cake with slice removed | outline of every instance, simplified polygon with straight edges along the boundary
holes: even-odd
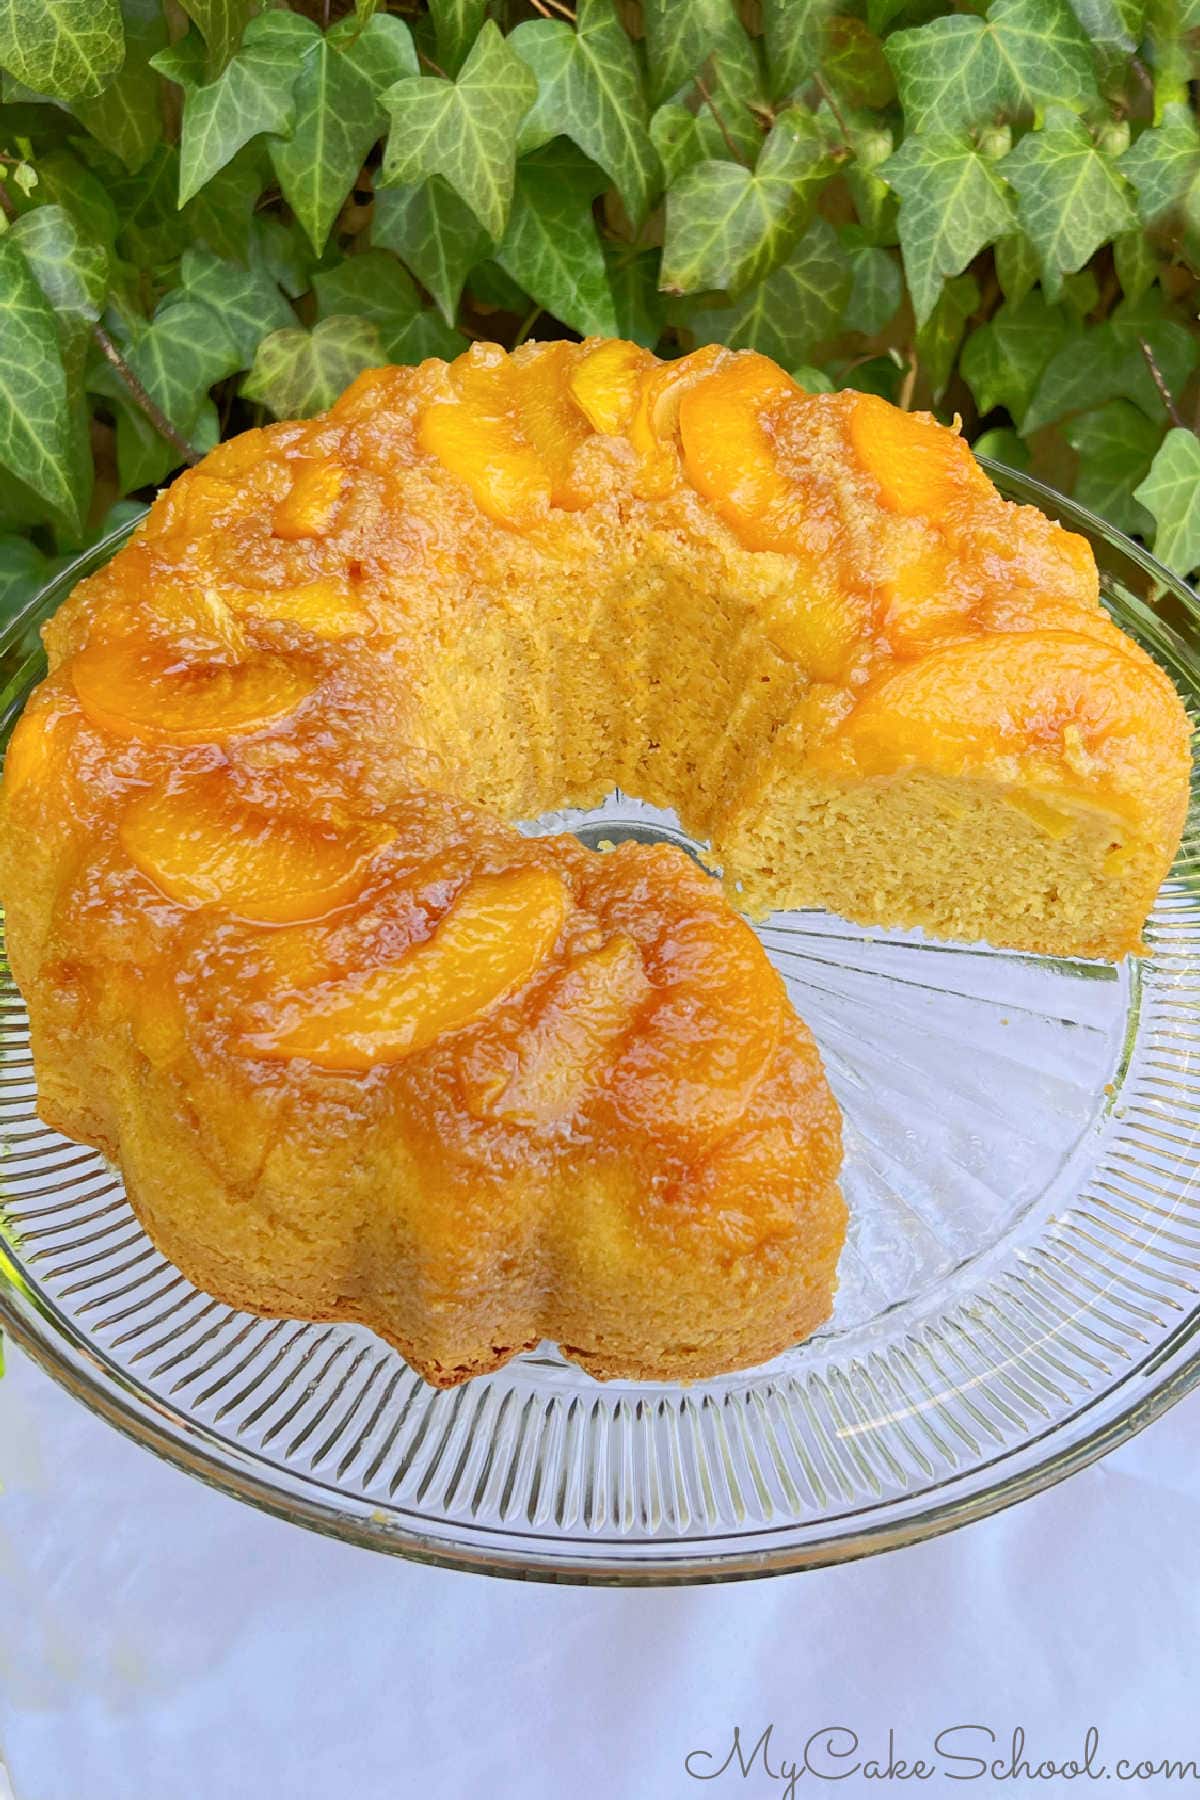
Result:
[[[864,394],[807,395],[764,357],[709,348],[668,364],[627,343],[587,341],[368,372],[323,417],[245,433],[179,477],[114,561],[82,584],[45,631],[51,669],[12,736],[0,804],[0,875],[11,966],[30,1008],[42,1116],[119,1163],[134,1207],[159,1246],[199,1285],[239,1308],[368,1323],[441,1385],[490,1369],[547,1335],[599,1376],[692,1379],[763,1360],[809,1334],[829,1315],[844,1230],[838,1116],[811,1039],[740,911],[823,905],[854,919],[1035,951],[1116,958],[1134,950],[1184,823],[1189,765],[1187,718],[1165,674],[1102,612],[1089,548],[1036,511],[1002,501],[954,432]],[[566,838],[526,838],[512,822],[602,798],[614,785],[677,813],[711,849],[726,890],[674,849],[630,845],[599,855]]]

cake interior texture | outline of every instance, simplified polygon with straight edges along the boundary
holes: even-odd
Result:
[[[120,1163],[132,1202],[159,1247],[211,1294],[256,1312],[365,1321],[441,1385],[487,1371],[545,1336],[601,1377],[696,1378],[767,1359],[829,1317],[844,1229],[839,1118],[814,1045],[741,913],[824,906],[852,920],[1035,952],[1116,958],[1134,950],[1184,824],[1190,763],[1186,715],[1166,675],[1103,613],[1088,547],[1037,512],[1001,501],[955,433],[863,394],[807,395],[763,357],[708,349],[668,365],[629,344],[588,341],[366,373],[324,417],[244,434],[177,479],[115,561],[81,586],[45,631],[50,671],[20,723],[5,764],[0,870],[12,968],[29,1004],[43,1116]],[[598,802],[615,787],[677,814],[719,868],[724,889],[677,851],[628,845],[606,854],[517,833],[514,822]]]

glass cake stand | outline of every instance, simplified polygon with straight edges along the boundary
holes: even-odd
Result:
[[[118,1178],[99,1156],[39,1123],[24,1008],[4,963],[0,969],[0,1321],[13,1339],[97,1413],[191,1473],[287,1519],[362,1545],[464,1569],[537,1579],[623,1583],[705,1582],[817,1566],[899,1546],[991,1513],[1072,1473],[1145,1425],[1200,1379],[1200,811],[1194,801],[1183,848],[1152,915],[1146,958],[1119,967],[924,941],[919,934],[866,930],[814,911],[775,915],[760,934],[822,1050],[847,1126],[844,1181],[852,1219],[835,1316],[819,1336],[764,1367],[695,1385],[592,1381],[547,1346],[451,1393],[430,1390],[381,1342],[359,1327],[264,1320],[232,1311],[196,1290],[158,1254],[131,1214]],[[1026,478],[989,469],[1009,498],[1041,505],[1093,544],[1110,610],[1170,672],[1194,713],[1200,700],[1200,602],[1142,551],[1097,519]],[[82,574],[114,553],[125,531],[94,548],[32,603],[1,640],[0,728],[8,732],[44,665],[35,630]],[[532,826],[598,839],[686,840],[673,819],[618,793],[591,814],[562,813]]]

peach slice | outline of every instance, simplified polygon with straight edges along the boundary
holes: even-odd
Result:
[[[855,653],[863,647],[864,620],[862,607],[841,592],[831,571],[819,568],[811,558],[797,556],[802,572],[797,575],[795,586],[786,601],[775,599],[763,613],[763,623],[769,639],[785,656],[802,667],[812,681],[836,684],[844,679]]]
[[[1036,632],[999,634],[955,643],[898,668],[870,688],[827,751],[836,756],[838,743],[849,747],[861,774],[886,775],[913,768],[949,775],[994,771],[1004,780],[1037,769],[1047,787],[1118,799],[1126,783],[1152,789],[1163,764],[1164,746],[1179,739],[1183,729],[1168,681],[1157,669],[1119,647],[1065,629]]]
[[[570,344],[555,342],[539,348],[528,360],[510,362],[507,374],[512,385],[519,431],[533,446],[550,481],[551,505],[574,511],[588,504],[589,495],[577,487],[572,479],[573,455],[591,434],[591,427],[582,417],[569,392],[570,371],[577,351]]]
[[[956,586],[952,549],[941,535],[927,534],[922,540],[895,545],[892,557],[892,572],[882,580],[880,628],[894,652],[902,657],[917,654],[961,628],[969,612],[973,595],[970,587],[964,588],[961,575]],[[920,526],[895,526],[896,531],[921,530]]]
[[[473,1059],[466,1082],[472,1111],[522,1125],[546,1125],[574,1113],[618,1039],[630,1028],[638,1007],[651,991],[637,944],[622,933],[600,948],[575,958],[552,983],[536,1017],[512,1049],[490,1038]]]
[[[641,462],[640,487],[648,498],[661,498],[670,491],[679,474],[679,460],[675,442],[681,402],[685,392],[729,358],[730,353],[718,345],[707,345],[677,360],[655,364],[643,380],[639,397],[628,428],[629,438]]]
[[[200,542],[215,530],[219,531],[237,512],[247,510],[247,503],[237,483],[209,469],[186,470],[156,502],[153,519],[161,539],[169,543],[177,537]]]
[[[321,638],[334,641],[371,632],[374,622],[369,612],[357,602],[344,583],[330,577],[321,577],[297,586],[275,590],[259,590],[240,587],[224,590],[224,596],[239,613],[252,618],[294,624]]]
[[[572,370],[568,382],[570,395],[595,431],[607,435],[616,435],[627,431],[637,404],[643,379],[655,365],[654,356],[640,346],[620,340],[611,340],[585,354]]]
[[[394,834],[387,826],[365,823],[342,830],[328,824],[257,808],[241,800],[227,770],[216,770],[194,775],[185,784],[160,786],[134,803],[121,821],[119,839],[131,861],[169,897],[188,907],[219,906],[254,923],[282,923],[316,919],[354,899],[364,887],[371,860]]]
[[[722,904],[669,919],[646,962],[655,991],[640,1013],[636,1027],[622,1044],[607,1088],[621,1120],[692,1155],[715,1143],[738,1122],[778,1048],[784,1013],[784,987],[751,929]]]
[[[273,517],[274,536],[287,540],[319,538],[329,534],[333,513],[344,484],[344,471],[339,464],[329,458],[303,459],[295,465],[296,471],[290,492],[276,506]]]
[[[685,471],[690,481],[748,549],[789,554],[800,565],[788,599],[775,599],[763,619],[773,643],[818,681],[840,681],[863,632],[861,613],[842,590],[836,560],[817,558],[805,545],[801,528],[813,505],[802,483],[781,468],[774,441],[774,422],[785,408],[803,409],[810,404],[795,383],[765,357],[749,352],[732,358],[682,393],[679,405],[679,428]]]
[[[548,870],[532,866],[474,878],[447,911],[434,933],[395,962],[269,1005],[266,1028],[248,1033],[237,1046],[247,1055],[280,1060],[302,1057],[328,1070],[361,1072],[410,1057],[442,1037],[476,1021],[526,983],[551,953],[567,914],[569,895],[560,877]]]
[[[418,417],[418,445],[466,484],[484,512],[510,529],[528,530],[550,505],[572,509],[587,505],[588,495],[575,487],[571,475],[573,455],[590,431],[571,399],[567,384],[574,348],[564,343],[552,343],[521,360],[468,354],[452,365],[451,379],[458,398],[431,403]]]
[[[551,500],[551,481],[534,447],[520,437],[511,414],[497,398],[494,410],[460,401],[438,401],[425,408],[419,416],[416,435],[419,447],[467,486],[481,510],[498,524],[519,531],[528,530],[545,511]]]
[[[231,736],[259,730],[294,712],[318,685],[316,673],[277,658],[262,657],[251,661],[183,664],[160,647],[120,640],[93,640],[72,659],[71,676],[79,700],[90,721],[116,736],[185,745],[223,741]]]
[[[687,477],[749,549],[794,553],[798,545],[797,520],[803,514],[806,498],[802,488],[781,471],[770,428],[771,417],[788,404],[804,407],[802,392],[793,381],[766,358],[753,352],[736,356],[682,393],[679,404],[679,430]]]
[[[155,1069],[168,1069],[180,1061],[187,1049],[186,1019],[170,973],[160,967],[152,970],[138,970],[126,989],[133,1039],[139,1051]]]
[[[984,496],[994,490],[964,440],[926,414],[905,413],[873,393],[855,394],[849,415],[849,439],[861,466],[877,483],[882,506],[902,515],[943,516],[954,501],[974,492]]]

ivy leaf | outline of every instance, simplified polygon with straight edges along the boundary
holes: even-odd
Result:
[[[75,100],[73,110],[80,123],[103,146],[117,156],[132,173],[140,169],[153,152],[163,129],[159,77],[151,65],[151,58],[166,45],[166,29],[160,0],[123,0],[126,55],[120,71],[97,98]]]
[[[5,353],[0,362],[0,466],[14,473],[75,531],[81,526],[80,509],[71,481],[72,466],[67,382],[55,315],[11,231],[0,239],[0,331]]]
[[[1032,459],[1028,448],[1018,432],[1011,428],[1001,427],[983,432],[973,443],[972,448],[977,457],[986,457],[1008,467],[1023,471],[1030,469]]]
[[[665,327],[665,307],[658,286],[658,256],[653,250],[636,252],[626,245],[609,245],[605,247],[608,282],[616,314],[618,335],[653,350]]]
[[[741,297],[734,307],[688,310],[685,321],[699,343],[722,342],[733,348],[756,348],[786,368],[805,362],[817,347],[837,333],[852,280],[849,261],[830,222],[816,217],[786,263]]]
[[[701,162],[689,170],[668,191],[660,284],[666,292],[684,293],[718,289],[734,293],[763,278],[786,257],[811,215],[813,194],[828,176],[831,165],[817,154],[812,139],[795,131],[786,112],[771,130],[754,171],[730,160]]]
[[[595,163],[606,171],[619,193],[635,228],[645,220],[660,177],[659,159],[649,136],[647,108],[635,52],[613,9],[612,0],[579,0],[576,27],[563,20],[539,19],[519,24],[508,41],[537,78],[537,95],[521,127],[519,151],[538,149],[560,134],[570,138]]]
[[[1005,408],[1019,429],[1047,364],[1073,332],[1063,307],[1051,304],[1036,289],[1019,300],[1005,302],[988,322],[973,331],[962,352],[960,369],[982,416],[999,407]]]
[[[164,142],[136,175],[129,175],[116,164],[106,184],[120,224],[117,242],[122,253],[135,265],[152,269],[169,263],[182,253],[191,235],[188,221],[180,211],[177,202],[180,166],[179,151]]]
[[[903,293],[901,270],[897,261],[887,250],[871,244],[860,226],[849,225],[841,228],[840,237],[847,254],[851,273],[851,286],[843,317],[844,328],[875,336],[893,319],[901,304]]]
[[[1010,117],[1036,115],[1045,104],[1085,106],[1098,98],[1088,41],[1065,0],[993,0],[985,21],[972,15],[948,14],[915,29],[894,33],[885,48],[895,74],[908,131],[954,132],[985,124],[1002,115]]]
[[[573,145],[562,139],[522,160],[516,171],[516,187],[507,229],[495,253],[495,262],[543,308],[583,335],[616,335],[616,311],[609,286],[603,250],[591,214],[591,201],[604,186],[604,178]]]
[[[488,254],[493,242],[468,206],[442,178],[437,176],[414,185],[378,189],[374,201],[371,235],[373,243],[400,256],[433,298],[448,325],[454,322],[462,289],[469,271]]]
[[[1089,42],[1108,61],[1127,58],[1136,52],[1143,36],[1145,21],[1145,0],[1072,0],[1072,9],[1079,21]]]
[[[1053,300],[1061,294],[1063,276],[1080,269],[1100,246],[1116,234],[1137,224],[1128,189],[1114,162],[1097,150],[1085,125],[1065,109],[1052,108],[1043,130],[1029,133],[1001,162],[1001,171],[1017,192],[1018,218],[1036,250],[1047,295]]]
[[[270,157],[284,196],[319,256],[371,146],[387,127],[387,116],[378,102],[378,95],[396,80],[417,73],[417,64],[408,29],[401,20],[380,14],[361,28],[353,18],[341,21],[325,36],[316,36],[302,62],[292,90],[293,119],[289,136],[270,139]]]
[[[248,260],[265,273],[292,299],[298,298],[309,289],[312,264],[312,255],[306,239],[296,226],[270,214],[257,214],[252,218],[248,238]]]
[[[109,290],[109,247],[84,238],[68,211],[58,206],[42,206],[16,220],[9,235],[16,242],[43,293],[54,310],[67,392],[66,416],[67,480],[83,514],[92,488],[94,474],[85,375],[92,325],[98,320]]]
[[[222,71],[240,45],[245,28],[250,18],[260,10],[261,0],[181,0],[182,9],[194,22],[203,36],[207,51],[208,72],[214,76]]]
[[[219,316],[238,354],[238,366],[248,369],[260,340],[272,331],[295,323],[293,311],[268,273],[260,268],[243,268],[199,247],[186,251],[180,269],[181,288],[191,298],[207,305]]]
[[[1160,121],[1169,105],[1189,103],[1189,80],[1193,72],[1188,35],[1197,25],[1194,6],[1189,0],[1146,0],[1144,41],[1147,61],[1153,71],[1155,121]]]
[[[837,375],[836,387],[877,394],[892,403],[897,403],[902,370],[905,365],[898,352],[872,357],[865,362],[855,362],[843,368]]]
[[[1121,157],[1118,167],[1136,192],[1138,213],[1145,225],[1157,228],[1178,227],[1191,236],[1200,236],[1200,130],[1188,106],[1175,104],[1165,109],[1161,126],[1145,131]]]
[[[1120,234],[1113,241],[1114,266],[1122,292],[1128,299],[1138,300],[1155,284],[1159,274],[1159,259],[1153,244],[1143,231],[1136,230]]]
[[[995,246],[994,255],[998,281],[1005,298],[1014,303],[1023,299],[1038,282],[1040,271],[1037,252],[1026,235],[1019,231],[1002,238]]]
[[[520,123],[537,94],[536,78],[490,20],[486,22],[455,82],[419,77],[398,81],[383,98],[392,120],[383,166],[383,182],[417,182],[435,174],[444,177],[472,210],[493,239],[501,237],[506,223],[513,190],[517,138]]]
[[[789,97],[812,73],[821,61],[824,28],[838,0],[763,0],[763,31],[771,98],[778,99]],[[872,19],[872,29],[877,31],[882,28]]]
[[[1200,353],[1191,332],[1174,320],[1154,316],[1148,309],[1154,291],[1138,303],[1123,302],[1111,318],[1071,339],[1049,360],[1022,426],[1027,435],[1070,414],[1094,408],[1111,399],[1128,398],[1151,420],[1165,421],[1166,411],[1141,345],[1144,339],[1171,394],[1181,393]]]
[[[871,29],[860,20],[846,13],[837,13],[825,19],[821,38],[820,69],[822,76],[848,107],[877,110],[886,107],[896,94],[893,72],[879,40]]]
[[[117,473],[122,490],[129,491],[146,487],[159,487],[180,463],[179,451],[161,436],[140,408],[133,404],[118,382],[114,382],[110,398],[116,418]],[[221,438],[217,411],[211,400],[205,399],[192,421],[187,434],[189,443],[203,457]]]
[[[270,334],[259,346],[253,366],[240,391],[249,399],[261,402],[278,418],[306,417],[325,410],[364,369],[382,366],[387,362],[375,325],[365,318],[335,315],[318,322],[310,332],[296,326]]]
[[[169,44],[152,59],[152,65],[161,76],[183,89],[185,93],[204,86],[209,81],[207,53],[203,40],[197,32],[189,30],[183,37]]]
[[[789,371],[793,379],[807,393],[825,393],[835,391],[834,382],[821,371],[806,365],[800,365]]]
[[[0,65],[37,94],[68,103],[100,94],[120,67],[124,56],[124,33],[118,0],[0,0]]]
[[[1159,560],[1185,578],[1200,565],[1200,440],[1192,431],[1177,427],[1168,432],[1155,457],[1149,473],[1136,489],[1134,498],[1152,514],[1157,524],[1154,549]]]
[[[215,309],[177,289],[161,302],[152,320],[143,325],[125,351],[126,362],[157,406],[183,436],[195,443],[197,422],[209,402],[209,391],[214,383],[235,372],[242,364],[233,335]],[[150,427],[150,437],[139,427],[127,432],[126,459],[134,452],[145,460],[141,467],[157,467],[158,473],[125,482],[130,487],[159,479],[178,460],[174,452]],[[114,371],[104,365],[92,379],[97,389],[124,402],[128,399]]]
[[[369,319],[374,324],[385,359],[397,363],[415,363],[432,356],[453,359],[468,346],[461,334],[449,328],[437,314],[424,306],[411,279],[399,261],[383,249],[362,252],[316,274],[313,283],[321,319],[339,315]]]
[[[665,104],[654,113],[650,122],[650,137],[664,172],[664,179],[668,189],[689,169],[703,161],[729,155],[729,148],[709,110],[673,101]]]
[[[87,239],[64,208],[46,204],[21,217],[11,226],[10,239],[17,243],[39,286],[57,314],[87,324],[98,321],[106,300],[109,275],[109,255],[106,246]]]
[[[845,177],[860,223],[870,242],[877,245],[895,245],[898,241],[896,196],[878,172],[881,165],[887,162],[893,151],[893,133],[887,128],[859,130],[851,128],[849,140],[854,159],[845,167]]]
[[[488,0],[430,0],[429,10],[433,20],[439,61],[451,76],[457,73],[482,27],[486,16]]]
[[[877,33],[882,34],[895,18],[910,8],[911,0],[868,0],[866,15],[871,28]],[[786,5],[786,0],[780,2]]]
[[[916,350],[921,368],[930,385],[935,401],[940,398],[949,380],[968,320],[980,304],[980,286],[971,274],[963,274],[947,282],[932,313],[916,334]]]
[[[0,538],[0,617],[10,620],[44,583],[48,572],[47,558],[29,539],[18,537]]]
[[[382,103],[384,92],[397,81],[420,73],[420,64],[409,26],[400,18],[384,13],[362,21],[347,17],[334,24],[328,32],[328,41],[363,77],[371,86],[375,102],[376,135],[381,135],[387,129],[389,117]]]
[[[38,204],[58,204],[73,218],[84,237],[112,246],[117,238],[120,223],[111,197],[101,182],[75,156],[64,150],[54,150],[38,158]]]
[[[1081,320],[1098,306],[1100,295],[1099,284],[1092,268],[1085,268],[1065,278],[1062,285],[1061,302]]]
[[[251,235],[255,220],[255,208],[267,178],[267,160],[260,143],[251,143],[242,150],[212,178],[188,205],[184,216],[189,235],[220,255],[244,261],[249,256]]]
[[[1133,490],[1146,478],[1163,435],[1161,429],[1127,400],[1115,399],[1070,421],[1064,433],[1081,460],[1073,492],[1076,498],[1123,532],[1151,535],[1154,523],[1145,508],[1133,497]]]
[[[918,326],[930,317],[946,278],[959,274],[983,248],[1012,231],[1015,222],[1008,193],[993,164],[980,155],[966,138],[939,133],[909,138],[883,166],[883,176],[901,197],[899,232],[905,268]]]
[[[519,319],[526,317],[529,310],[527,293],[494,260],[486,259],[471,271],[467,281],[473,303],[485,310],[509,312]]]
[[[994,0],[986,17],[1011,72],[1014,111],[1020,117],[1031,115],[1036,119],[1047,106],[1058,105],[1082,111],[1098,100],[1091,42],[1067,0]]]
[[[290,12],[273,12],[250,19],[239,50],[216,79],[204,85],[194,85],[195,65],[178,45],[153,57],[153,66],[184,87],[185,95],[180,152],[179,206],[183,205],[251,139],[263,131],[286,137],[291,132],[294,115],[293,90],[305,59],[320,37],[312,22]]]
[[[642,0],[651,103],[654,107],[685,89],[693,92],[698,75],[715,94],[764,100],[753,48],[740,20],[733,0],[692,0],[684,7],[675,0]],[[731,114],[725,122],[736,138],[749,125],[758,136],[753,121]]]

